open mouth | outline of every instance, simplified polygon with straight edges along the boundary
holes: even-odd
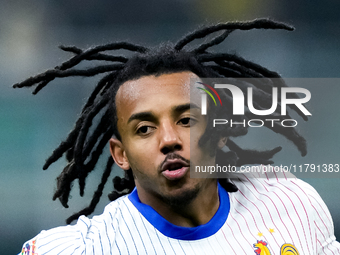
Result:
[[[180,169],[184,167],[188,167],[190,165],[183,160],[179,158],[174,158],[176,159],[169,159],[165,161],[161,168],[161,171],[163,171],[167,170],[172,171]]]
[[[165,162],[162,167],[161,170],[162,175],[169,180],[177,180],[183,178],[186,174],[189,169],[190,165],[188,164],[184,161],[181,159],[178,158],[174,159],[170,159],[166,161]]]
[[[173,163],[175,164],[171,164],[169,165],[167,170],[172,171],[180,169],[183,167],[184,167],[184,165],[180,163]]]

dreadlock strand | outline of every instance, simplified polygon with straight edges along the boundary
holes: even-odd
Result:
[[[205,53],[207,54],[202,54],[198,56],[198,61],[201,62],[206,62],[219,60],[232,61],[247,68],[249,68],[261,74],[265,77],[272,78],[281,78],[281,77],[277,72],[271,71],[262,66],[247,60],[235,54],[223,53],[215,53],[217,54],[209,53]]]
[[[121,56],[113,56],[109,55],[101,54],[98,53],[86,59],[89,60],[97,60],[102,61],[119,62],[126,63],[128,60],[128,58]]]
[[[81,169],[84,165],[83,166],[85,159],[83,156],[83,149],[86,137],[87,137],[89,129],[92,125],[93,118],[107,105],[108,101],[109,101],[107,97],[104,97],[94,108],[89,111],[85,119],[79,132],[75,146],[74,153],[75,168],[78,173],[80,181],[81,183],[85,177],[86,177],[82,171]],[[82,191],[81,189],[81,193],[83,193]]]
[[[75,150],[79,152],[82,156],[84,143],[88,133],[89,129],[92,125],[92,122],[95,116],[107,105],[109,101],[108,97],[103,97],[101,101],[91,109],[88,110],[84,117],[84,121],[82,123],[81,130],[80,128],[79,133],[75,146]],[[75,158],[79,158],[77,156],[75,153]]]
[[[245,77],[245,75],[243,75],[237,71],[229,68],[224,67],[217,65],[207,65],[207,67],[212,69],[213,70],[218,73],[221,78],[229,77],[240,78]]]
[[[113,43],[104,45],[100,45],[96,47],[92,48],[89,49],[75,56],[61,65],[57,67],[56,68],[56,69],[65,70],[70,68],[76,65],[88,57],[102,51],[114,50],[125,49],[130,51],[144,53],[149,50],[146,47],[140,46],[125,42],[116,42],[118,43]]]
[[[228,178],[219,178],[218,181],[223,188],[228,192],[230,193],[237,192],[238,190],[237,186],[231,182]]]
[[[106,110],[100,121],[93,132],[88,140],[85,145],[83,151],[83,157],[86,159],[97,142],[100,136],[104,134],[109,128],[110,124],[111,124],[109,119],[110,115],[110,110]]]
[[[70,151],[71,148],[74,147],[82,125],[87,115],[87,111],[83,111],[82,114],[77,120],[74,128],[69,134],[65,141],[61,142],[61,144],[53,151],[52,155],[48,158],[47,159],[43,167],[45,171],[50,165],[58,160],[66,151]],[[70,159],[70,156],[66,157]]]
[[[64,70],[52,69],[46,71],[46,72],[36,75],[38,76],[31,77],[24,81],[13,85],[14,88],[30,87],[37,83],[44,82],[38,87],[45,86],[50,82],[56,78],[61,78],[73,76],[81,76],[88,77],[93,76],[98,74],[112,71],[119,70],[123,68],[123,65],[119,64],[114,64],[116,65],[106,65],[98,66],[93,68],[89,68],[84,70],[73,69],[69,70]],[[41,89],[40,87],[39,90]]]
[[[105,54],[97,53],[90,56],[86,57],[86,60],[99,60],[115,62],[119,62],[126,63],[128,60],[128,58],[121,56],[114,56]],[[74,46],[66,46],[60,45],[59,48],[67,52],[71,52],[77,55],[78,55],[84,52],[81,49]]]
[[[45,163],[43,166],[43,170],[47,170],[51,164],[52,164],[62,157],[63,154],[68,150],[69,150],[72,145],[68,140],[62,142],[61,143],[53,152],[51,156],[47,158]],[[69,135],[72,136],[75,134],[75,132],[71,132],[73,133]]]
[[[115,190],[111,192],[108,196],[110,201],[113,201],[118,198],[124,195],[131,193],[135,187],[135,184],[133,174],[131,169],[125,171],[125,176],[126,177],[122,178],[118,176],[114,177],[112,181],[113,181],[113,185]]]
[[[231,61],[214,61],[219,65],[225,67],[231,68],[232,69],[237,70],[242,73],[245,74],[245,77],[259,78],[263,78],[263,75],[251,69],[243,67],[243,66]]]
[[[241,148],[234,142],[230,139],[228,139],[226,144],[229,149],[237,153],[238,159],[236,165],[237,166],[239,166],[247,164],[270,164],[274,163],[270,159],[277,153],[282,150],[281,146],[275,148],[271,150],[262,151],[250,150],[245,150]]]
[[[32,93],[34,95],[35,95],[42,89],[50,82],[55,78],[51,79],[50,79],[40,82],[36,87]]]
[[[260,155],[264,158],[269,159],[271,158],[278,152],[283,148],[281,147],[277,147],[271,150],[263,151],[262,152],[253,150],[245,150],[238,146],[232,139],[228,139],[226,144],[230,150],[231,150],[237,153],[238,156],[242,156],[246,155],[248,156],[255,157]]]
[[[112,77],[115,74],[111,73],[110,74],[106,76],[100,81],[91,94],[87,102],[83,108],[82,110],[82,114],[76,122],[75,127],[69,134],[66,140],[61,143],[53,152],[51,156],[47,159],[45,165],[44,163],[43,169],[46,170],[52,163],[56,161],[67,151],[68,151],[67,159],[68,158],[69,159],[73,157],[69,154],[73,154],[74,150],[70,148],[75,145],[75,143],[82,124],[89,108],[93,103],[97,95]],[[67,160],[70,161],[72,160]]]
[[[114,64],[112,65],[103,65],[92,68],[84,69],[85,70],[77,69],[73,69],[62,71],[55,70],[55,77],[61,78],[62,77],[77,76],[90,77],[103,73],[119,70],[123,68],[124,66],[121,64]]]
[[[77,219],[78,219],[79,216],[83,215],[87,216],[91,214],[95,210],[96,206],[99,202],[103,192],[103,190],[111,173],[114,162],[112,158],[113,157],[109,157],[107,162],[106,167],[103,173],[100,184],[98,186],[96,191],[95,191],[92,199],[89,206],[74,214],[67,219],[66,222],[68,224]]]
[[[305,156],[307,153],[307,147],[306,140],[298,133],[296,129],[292,128],[286,128],[276,123],[274,123],[273,127],[266,123],[265,123],[271,130],[277,133],[282,135],[288,139],[288,140],[292,141],[295,146],[297,147],[301,154],[301,156]]]
[[[177,43],[174,48],[178,51],[191,42],[196,39],[202,38],[210,34],[218,31],[227,29],[232,31],[237,29],[240,30],[263,29],[283,29],[291,31],[295,29],[293,27],[281,22],[277,22],[269,19],[254,19],[256,20],[245,22],[233,22],[218,24],[219,25],[205,27],[190,34],[186,36]]]
[[[112,72],[102,78],[92,92],[82,110],[82,112],[86,111],[90,106],[92,106],[95,101],[95,100],[99,94],[102,95],[102,94],[100,93],[105,91],[104,87],[110,87],[112,84],[112,78],[113,80],[116,75],[116,72]]]
[[[129,171],[127,171],[124,178],[121,178],[119,181],[118,179],[114,180],[114,188],[118,191],[122,191],[126,189],[128,189],[128,190],[130,193],[135,186],[135,184],[132,177],[131,179],[128,174],[132,172],[130,169]]]
[[[197,53],[196,54],[204,52],[209,48],[215,45],[217,45],[224,41],[232,31],[233,30],[227,30],[220,35],[214,38],[214,39],[207,43],[200,46],[193,50],[191,51],[193,52]]]
[[[89,173],[94,169],[102,153],[104,148],[107,144],[110,138],[112,137],[113,133],[111,129],[108,129],[104,134],[102,138],[99,142],[95,150],[92,151],[90,161],[86,164],[84,166],[84,171],[80,172],[82,173],[79,177],[80,192],[80,196],[83,196],[85,187],[85,180],[88,174]]]
[[[77,176],[74,170],[74,162],[70,162],[64,169],[61,174],[57,177],[57,189],[54,194],[53,199],[54,200],[59,199],[62,205],[66,208],[68,208],[68,199],[72,186],[71,188],[71,184],[77,177]]]
[[[82,53],[83,51],[79,48],[75,46],[71,46],[59,45],[59,48],[64,51],[66,52],[70,52],[75,54],[78,55]]]

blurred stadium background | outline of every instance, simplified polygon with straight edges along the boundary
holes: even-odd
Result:
[[[175,42],[185,34],[201,25],[234,20],[247,20],[259,17],[269,17],[292,24],[296,27],[296,32],[276,31],[265,31],[235,32],[220,47],[232,52],[238,52],[244,57],[281,73],[283,77],[308,78],[339,78],[340,54],[340,2],[335,0],[316,1],[312,0],[295,1],[291,0],[283,1],[212,0],[208,1],[194,0],[148,0],[144,1],[88,0],[76,0],[72,1],[60,0],[0,0],[0,177],[0,254],[18,254],[23,243],[37,234],[42,230],[65,224],[65,219],[74,212],[86,206],[91,198],[101,172],[97,171],[91,174],[84,198],[78,198],[76,182],[69,209],[64,209],[60,203],[51,200],[55,185],[55,179],[62,167],[62,163],[53,164],[47,172],[41,170],[45,160],[73,126],[73,123],[92,87],[91,79],[74,78],[66,81],[56,80],[36,96],[32,96],[29,89],[13,90],[11,85],[48,68],[52,68],[71,56],[58,49],[58,45],[76,45],[83,48],[115,41],[127,40],[150,46],[169,40]],[[283,144],[284,149],[278,159],[291,163],[339,163],[338,150],[339,131],[338,95],[336,91],[330,92],[323,88],[312,94],[312,100],[322,96],[324,110],[318,111],[320,125],[303,125],[301,131],[309,141],[309,154],[301,160],[296,149],[282,139],[270,145],[272,147]],[[340,203],[337,195],[340,190],[338,178],[310,178],[306,180],[316,188],[327,204],[333,216],[336,234],[340,240]],[[106,194],[112,190],[111,181],[106,186],[102,200],[95,213],[101,213],[103,208],[108,202]],[[246,139],[249,144],[260,144],[261,140],[268,140],[265,132],[263,136]],[[325,114],[326,109],[332,109],[332,113]]]

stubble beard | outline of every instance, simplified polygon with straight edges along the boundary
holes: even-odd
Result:
[[[159,194],[162,201],[171,207],[178,208],[180,208],[189,204],[196,198],[200,190],[200,185],[196,184],[193,188],[185,190],[178,195],[169,195]],[[164,163],[169,159],[174,159],[178,158],[186,162],[191,167],[192,167],[192,163],[187,159],[175,153],[169,153],[164,160],[160,165],[158,169],[159,172],[161,168]],[[178,185],[181,186],[180,182],[182,181],[180,179],[179,183],[172,183],[173,187]]]
[[[199,184],[196,184],[195,187],[188,190],[185,190],[178,195],[161,195],[160,197],[162,201],[171,207],[180,209],[181,208],[190,204],[198,195],[200,191],[200,189]]]

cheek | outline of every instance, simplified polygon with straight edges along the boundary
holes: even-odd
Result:
[[[214,164],[215,160],[215,156],[210,156],[210,153],[211,149],[209,145],[209,141],[205,144],[202,146],[198,145],[201,138],[205,131],[205,129],[201,129],[199,132],[193,133],[193,131],[191,135],[190,146],[190,157],[194,164],[201,165],[209,165]]]
[[[128,159],[130,166],[133,170],[137,169],[140,171],[145,172],[151,166],[151,162],[154,162],[155,156],[155,152],[154,150],[151,142],[145,143],[147,142],[135,143],[137,142],[134,143],[129,145],[129,149],[126,150],[126,155]]]
[[[191,148],[199,148],[202,150],[204,148],[200,148],[199,145],[198,145],[200,140],[205,132],[206,128],[206,126],[204,125],[195,125],[195,126],[191,128],[190,133],[190,144]]]

